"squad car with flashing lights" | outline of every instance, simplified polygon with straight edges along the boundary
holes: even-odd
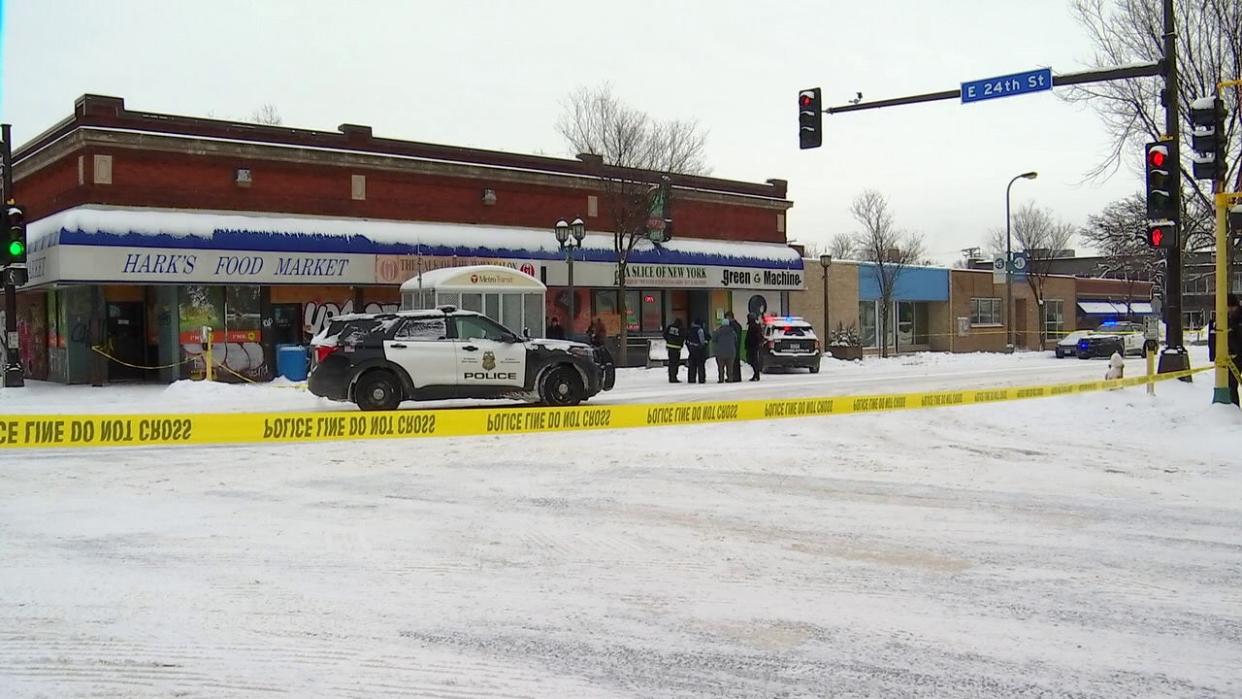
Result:
[[[394,410],[403,401],[473,398],[486,399],[508,398],[571,407],[613,386],[616,371],[605,351],[582,343],[522,337],[482,314],[449,307],[430,310],[335,316],[312,341],[313,353],[308,389],[315,395],[342,402],[354,402],[362,410]]]
[[[1115,352],[1124,356],[1128,355],[1145,356],[1146,350],[1146,342],[1143,324],[1129,322],[1109,322],[1101,325],[1094,331],[1079,339],[1076,350],[1077,356],[1081,359],[1089,359],[1093,357],[1110,357]]]
[[[812,373],[818,373],[822,356],[822,348],[811,324],[799,317],[765,317],[763,325],[763,344],[760,350],[761,356],[761,365],[765,371],[771,368],[806,368]]]

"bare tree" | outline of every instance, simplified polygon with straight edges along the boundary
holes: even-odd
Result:
[[[625,365],[628,336],[626,287],[629,260],[640,241],[649,240],[652,233],[670,219],[671,177],[680,174],[705,174],[708,170],[705,158],[706,135],[696,121],[677,120],[659,121],[623,102],[613,94],[609,84],[594,88],[580,87],[568,96],[556,129],[579,156],[595,156],[586,162],[596,162],[596,174],[600,178],[605,215],[610,218],[617,266],[618,308],[620,316],[620,362]],[[656,229],[650,229],[648,222],[656,222]]]
[[[1041,351],[1046,347],[1046,324],[1042,315],[1045,308],[1045,289],[1047,280],[1053,273],[1056,259],[1062,258],[1070,247],[1077,230],[1076,225],[1057,219],[1051,210],[1027,202],[1014,213],[1011,229],[1014,251],[1026,252],[1028,264],[1026,281],[1041,313],[1038,325]],[[993,232],[989,248],[1002,257],[1007,249],[1006,231],[998,229]]]
[[[1089,216],[1087,225],[1078,232],[1083,240],[1096,250],[1102,260],[1096,271],[1100,276],[1127,281],[1127,306],[1134,293],[1135,288],[1139,282],[1162,282],[1165,262],[1159,251],[1148,246],[1144,238],[1147,224],[1145,199],[1140,193],[1129,197],[1109,203],[1100,213]]]
[[[1189,106],[1194,98],[1214,95],[1216,82],[1242,76],[1242,3],[1237,0],[1174,0],[1178,36],[1179,106],[1181,124],[1187,123]],[[1127,157],[1145,142],[1157,139],[1164,131],[1164,111],[1160,94],[1164,82],[1158,78],[1140,78],[1074,86],[1065,95],[1071,101],[1084,102],[1096,109],[1113,139],[1108,156],[1088,174],[1094,178],[1114,173],[1124,160],[1138,164],[1139,158]],[[1161,3],[1150,0],[1073,0],[1071,8],[1095,44],[1094,64],[1099,68],[1160,61],[1163,53],[1163,19]],[[1188,249],[1196,249],[1214,241],[1210,183],[1195,180],[1189,167],[1191,149],[1183,145],[1181,166],[1183,187],[1183,229]],[[1242,189],[1242,109],[1231,108],[1225,128],[1227,181],[1233,179]]]
[[[836,259],[853,259],[857,254],[857,249],[855,237],[851,234],[842,232],[834,235],[830,240],[826,251]]]
[[[275,105],[266,102],[253,112],[249,120],[254,123],[265,125],[281,125],[283,121]]]
[[[897,285],[904,271],[911,265],[924,258],[924,248],[922,236],[912,233],[899,231],[896,227],[886,198],[876,190],[866,190],[854,199],[849,211],[862,228],[854,237],[856,251],[861,260],[869,262],[880,293],[879,344],[881,357],[888,357],[888,325]]]

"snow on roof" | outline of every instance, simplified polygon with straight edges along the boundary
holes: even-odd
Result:
[[[283,215],[249,212],[225,212],[91,206],[81,206],[54,214],[30,224],[31,252],[53,245],[96,245],[279,252],[460,256],[557,260],[564,258],[552,230],[479,225]],[[794,269],[803,268],[798,252],[784,244],[680,238],[660,245],[640,239],[632,254],[630,262],[677,264],[707,264]],[[589,233],[574,255],[578,261],[611,262],[615,257],[612,233]]]

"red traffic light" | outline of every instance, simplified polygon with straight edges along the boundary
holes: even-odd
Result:
[[[800,106],[804,108],[809,107],[813,104],[814,100],[813,95],[806,93],[804,93],[799,96]]]
[[[1150,151],[1148,155],[1149,163],[1154,167],[1161,168],[1165,165],[1167,158],[1167,153],[1162,149],[1157,148]]]

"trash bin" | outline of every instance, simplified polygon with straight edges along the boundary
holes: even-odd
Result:
[[[291,381],[303,381],[307,379],[307,358],[306,349],[299,345],[278,345],[277,350],[277,373]]]

